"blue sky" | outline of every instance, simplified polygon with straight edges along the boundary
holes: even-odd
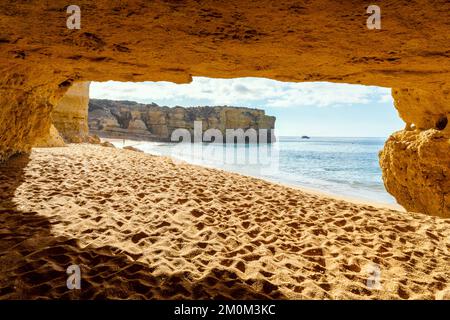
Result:
[[[191,84],[176,84],[168,82],[95,82],[91,83],[90,98],[136,101],[142,103],[149,103],[154,102],[160,105],[175,106],[210,106],[223,105],[258,108],[266,110],[266,114],[276,116],[276,134],[280,136],[297,136],[301,135],[318,136],[359,137],[386,137],[394,131],[402,129],[404,125],[398,115],[388,88],[323,82],[308,82],[302,83],[282,82],[260,78],[215,79],[200,77],[194,77]]]

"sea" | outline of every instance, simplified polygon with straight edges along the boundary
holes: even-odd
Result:
[[[167,143],[109,139],[116,147],[133,146],[149,154],[171,157],[173,161],[194,164],[233,172],[295,187],[305,188],[325,194],[382,204],[396,204],[395,200],[385,189],[378,160],[378,153],[383,147],[386,138],[378,137],[369,138],[353,137],[283,137],[278,137],[275,143],[267,144],[177,143]]]

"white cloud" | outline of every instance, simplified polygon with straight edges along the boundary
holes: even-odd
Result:
[[[379,102],[384,103],[389,103],[393,104],[394,101],[392,96],[390,92],[390,89],[389,92],[385,93],[380,95],[379,100]]]
[[[327,107],[354,104],[365,104],[385,102],[391,101],[390,89],[368,86],[319,82],[289,83],[260,78],[215,79],[200,77],[194,77],[193,82],[189,84],[176,84],[168,82],[143,82],[139,83],[110,81],[101,83],[95,82],[91,84],[91,97],[118,100],[130,100],[145,103],[154,102],[171,106],[179,104],[184,106],[199,105],[225,105],[259,107],[278,107],[282,108],[308,106]]]

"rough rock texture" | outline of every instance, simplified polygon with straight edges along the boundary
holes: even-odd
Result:
[[[13,72],[10,74],[1,73],[0,78],[0,161],[6,159],[14,154],[29,151],[33,145],[41,143],[37,140],[47,141],[49,137],[51,126],[50,112],[55,104],[63,95],[68,87],[64,85],[58,86],[58,89],[54,90],[47,86],[40,85],[39,81],[27,83],[25,79],[31,75],[24,76]],[[35,79],[40,79],[37,74]]]
[[[60,147],[65,146],[65,143],[63,139],[58,131],[53,124],[49,127],[49,131],[47,135],[40,137],[38,137],[35,141],[33,146],[36,147]]]
[[[400,116],[407,124],[406,129],[416,129],[421,130],[436,129],[442,131],[443,133],[450,134],[450,125],[447,125],[450,118],[450,89],[438,88],[433,91],[429,91],[421,89],[393,89],[392,94],[395,102],[395,106],[398,111]]]
[[[154,103],[145,105],[134,102],[91,99],[89,103],[89,131],[102,137],[116,138],[139,139],[155,141],[171,141],[172,132],[177,129],[186,129],[190,131],[193,137],[194,127],[194,121],[202,121],[202,130],[217,129],[221,131],[224,137],[226,129],[241,129],[246,130],[252,128],[256,130],[262,129],[274,129],[275,117],[265,115],[264,110],[223,106],[209,107],[194,107],[190,108],[178,107],[171,108],[167,107],[161,107]],[[268,130],[268,142],[271,142],[271,136]]]
[[[450,94],[448,90],[441,90],[440,94],[419,89],[393,89],[392,93],[395,100],[395,105],[401,117],[406,123],[406,129],[395,133],[387,141],[383,150],[380,154],[380,163],[386,188],[406,210],[421,212],[444,217],[450,217],[450,125],[448,121],[450,117]]]
[[[422,131],[417,130],[411,131],[401,131],[394,134],[388,139],[383,150],[380,154],[380,160],[383,170],[385,185],[387,189],[407,210],[421,212],[450,218],[450,139],[444,133],[434,129]]]
[[[52,123],[58,131],[62,138],[69,143],[76,142],[87,141],[89,137],[88,120],[87,118],[88,114],[89,92],[89,82],[79,82],[72,85],[72,86],[54,108],[51,114]]]
[[[189,82],[192,76],[225,77],[264,77],[287,81],[327,81],[376,85],[418,92],[421,99],[400,104],[400,113],[407,122],[426,128],[433,123],[439,127],[443,126],[442,114],[448,114],[448,93],[450,86],[450,2],[446,0],[391,1],[380,3],[382,14],[381,30],[367,30],[367,4],[357,0],[340,1],[322,0],[243,1],[239,0],[219,1],[198,0],[160,1],[126,0],[114,2],[103,0],[80,0],[76,2],[81,8],[81,30],[69,30],[66,26],[68,2],[61,0],[28,0],[24,1],[1,1],[0,7],[0,159],[5,159],[15,153],[28,151],[38,138],[42,138],[50,132],[52,110],[73,82],[114,80],[127,81],[164,80],[180,83]],[[444,139],[449,137],[444,128]],[[383,168],[389,166],[381,160]]]

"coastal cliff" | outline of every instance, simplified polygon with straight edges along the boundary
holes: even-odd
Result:
[[[191,107],[187,108],[177,106],[172,108],[155,104],[142,104],[135,102],[92,99],[89,102],[89,129],[91,134],[95,134],[101,137],[114,138],[134,139],[154,141],[171,141],[172,132],[177,129],[186,129],[193,134],[194,130],[194,121],[201,121],[203,133],[209,129],[218,129],[225,136],[226,129],[241,129],[246,130],[251,129],[268,129],[268,142],[274,141],[272,135],[275,123],[275,117],[266,115],[264,110],[238,107],[218,106]]]

